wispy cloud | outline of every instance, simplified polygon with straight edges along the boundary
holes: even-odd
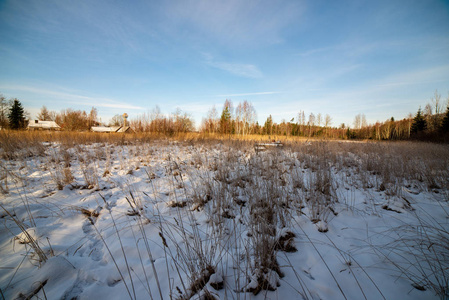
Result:
[[[111,108],[124,109],[137,110],[141,110],[145,109],[143,107],[126,104],[114,103],[95,103],[95,105],[94,105],[90,102],[71,102],[71,103],[80,105],[89,106],[102,107]],[[102,98],[89,98],[93,101],[95,100],[104,101],[111,101],[113,100]]]
[[[263,74],[258,67],[252,64],[248,64],[232,63],[222,61],[218,61],[211,55],[206,53],[202,53],[205,58],[205,63],[210,66],[219,69],[226,71],[230,73],[241,77],[254,78],[259,78],[263,77]]]
[[[86,106],[90,106],[112,108],[122,109],[139,110],[144,109],[138,106],[132,105],[118,101],[107,98],[86,96],[74,93],[62,92],[57,90],[37,88],[32,86],[16,85],[1,85],[0,90],[9,91],[14,91],[29,92],[35,94],[37,94],[51,98],[57,98],[67,103],[78,105]]]
[[[216,95],[216,97],[231,97],[248,96],[266,95],[277,94],[278,94],[281,92],[256,92],[252,93],[248,93],[232,94],[226,94]]]
[[[205,103],[196,102],[194,103],[179,103],[178,107],[182,110],[189,113],[195,114],[200,113],[200,114],[204,114],[214,106],[218,106],[221,104],[219,103],[209,103],[211,102]],[[201,116],[204,117],[204,115]]]
[[[380,79],[380,83],[375,86],[380,87],[389,87],[409,85],[429,84],[443,82],[447,80],[449,72],[449,65],[448,64],[435,67],[418,69],[408,72],[403,72],[394,74],[384,78]]]
[[[213,67],[227,71],[235,75],[243,77],[254,78],[259,78],[263,77],[263,75],[261,71],[257,68],[257,66],[249,64],[238,64],[222,62],[210,62],[209,64]]]
[[[283,1],[281,4],[275,1],[251,1],[231,0],[227,1],[213,0],[206,1],[170,1],[166,9],[169,13],[171,23],[175,24],[178,29],[180,25],[189,27],[194,29],[193,33],[201,34],[202,38],[209,38],[226,46],[236,47],[249,46],[254,47],[263,44],[270,44],[279,43],[284,40],[282,33],[287,27],[298,20],[305,10],[305,4],[300,1]]]
[[[338,47],[336,46],[330,46],[328,47],[324,47],[312,49],[301,52],[300,52],[296,55],[302,56],[304,57],[313,55],[319,53],[335,50]]]

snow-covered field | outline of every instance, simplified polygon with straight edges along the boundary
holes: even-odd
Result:
[[[72,146],[48,142],[9,154],[1,149],[0,188],[0,299],[251,299],[443,299],[449,295],[449,150],[446,146],[418,143],[384,143],[300,142],[255,154],[253,144],[238,141],[216,142],[181,142],[160,140],[149,143],[136,142],[125,145],[102,143]]]

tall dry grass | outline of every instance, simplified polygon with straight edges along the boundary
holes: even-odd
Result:
[[[175,217],[165,217],[159,210],[150,216],[144,208],[147,202],[154,204],[161,200],[127,187],[122,188],[129,204],[128,217],[134,217],[131,225],[137,246],[142,240],[146,250],[139,253],[144,276],[143,282],[147,291],[151,293],[143,257],[148,256],[153,273],[157,274],[153,261],[148,237],[144,226],[151,219],[158,220],[159,237],[165,254],[167,279],[170,285],[170,297],[185,299],[214,295],[214,290],[225,289],[231,294],[250,292],[255,294],[277,289],[282,282],[283,268],[277,261],[288,252],[302,250],[294,243],[299,234],[314,246],[318,255],[322,258],[319,250],[305,231],[294,231],[299,225],[291,221],[297,216],[306,216],[319,232],[327,232],[329,223],[339,212],[337,207],[342,201],[351,206],[340,194],[345,187],[383,192],[387,199],[384,209],[412,211],[413,207],[404,196],[404,190],[414,192],[439,192],[449,202],[449,149],[443,145],[407,142],[364,142],[318,141],[287,137],[269,137],[283,142],[284,146],[256,154],[253,147],[255,142],[266,141],[268,137],[258,136],[233,137],[217,135],[181,134],[169,138],[154,134],[113,134],[58,132],[22,132],[0,131],[1,156],[6,163],[2,166],[3,174],[9,173],[8,161],[21,160],[28,156],[48,157],[52,172],[52,176],[58,189],[74,181],[73,173],[80,171],[87,187],[100,187],[99,179],[111,171],[111,161],[119,157],[121,169],[127,167],[129,161],[119,155],[121,147],[134,147],[131,155],[142,153],[154,154],[148,145],[156,143],[162,148],[177,145],[190,151],[189,162],[182,162],[168,152],[166,160],[166,179],[170,186],[168,206]],[[448,230],[427,220],[423,223],[417,240],[412,227],[394,228],[393,232],[410,232],[387,245],[392,252],[406,253],[425,263],[414,269],[412,260],[396,264],[397,270],[418,287],[431,288],[444,298],[448,285],[445,259],[448,250],[445,246]],[[133,266],[128,265],[126,247],[121,243],[121,253],[127,265],[122,267],[114,261],[131,299],[136,298]],[[154,182],[156,178],[150,167],[145,167],[148,184],[153,191],[158,188]],[[302,288],[297,291],[304,298],[312,297],[300,275],[296,275]],[[121,231],[113,216],[112,210],[104,201],[112,220],[117,239],[121,240]],[[380,250],[381,245],[373,245],[373,249],[386,259],[393,259]],[[346,296],[333,272],[324,260],[342,295]],[[73,170],[71,163],[76,158],[80,170]],[[111,243],[96,230],[106,247]],[[228,265],[224,261],[233,263],[231,282]],[[203,217],[208,221],[206,227],[197,220]],[[339,252],[343,259],[352,260],[346,253]],[[76,157],[71,156],[67,149],[75,149]],[[364,293],[362,287],[355,276],[354,281]],[[18,227],[25,233],[27,229],[19,223]],[[1,191],[8,191],[8,186],[4,183]],[[175,277],[180,286],[171,285]],[[159,287],[155,294],[164,294]],[[86,150],[86,145],[95,145]]]

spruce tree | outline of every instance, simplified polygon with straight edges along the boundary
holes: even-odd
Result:
[[[421,131],[423,131],[427,129],[427,123],[423,115],[422,116],[421,108],[419,108],[419,109],[415,117],[414,116],[413,122],[411,128],[411,133],[417,133]]]
[[[449,131],[449,106],[448,106],[440,128],[442,132],[448,133]]]
[[[14,99],[8,115],[10,129],[23,129],[26,125],[26,121],[23,108],[22,105],[18,99]]]
[[[220,132],[224,134],[231,133],[231,114],[229,108],[230,107],[224,107],[220,120]]]
[[[270,114],[266,121],[264,125],[264,129],[265,133],[271,135],[272,133],[272,128],[273,124],[272,117]]]

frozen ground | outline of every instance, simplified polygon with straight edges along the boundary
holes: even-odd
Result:
[[[11,156],[2,153],[0,180],[0,279],[1,299],[160,299],[435,299],[448,297],[449,263],[449,191],[448,150],[441,146],[402,144],[355,144],[332,142],[301,143],[256,154],[251,144],[235,142],[221,143],[215,142],[189,143],[158,141],[147,144],[136,143],[127,145],[97,144],[70,147],[55,143],[44,143],[40,149],[23,149]]]

